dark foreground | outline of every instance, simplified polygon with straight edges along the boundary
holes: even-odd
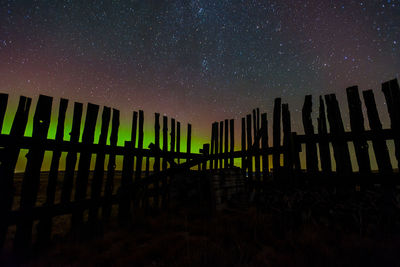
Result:
[[[211,214],[206,214],[197,207],[176,207],[170,211],[145,216],[141,210],[137,210],[131,222],[121,227],[115,221],[106,226],[103,236],[77,242],[69,236],[58,237],[52,246],[40,252],[24,263],[30,266],[65,265],[74,266],[205,266],[400,266],[399,254],[400,242],[399,204],[396,191],[389,197],[384,197],[383,191],[378,188],[372,188],[356,194],[352,191],[313,190],[269,188],[262,197],[255,197],[246,209],[233,204]],[[3,264],[9,265],[15,263],[8,257],[2,257]]]

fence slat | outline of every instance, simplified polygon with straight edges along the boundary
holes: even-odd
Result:
[[[3,124],[6,111],[8,99],[8,94],[2,93],[0,93],[0,135],[2,132]]]
[[[331,157],[330,153],[329,142],[328,142],[323,141],[319,143],[319,148],[321,167],[322,171],[326,173],[330,173],[332,170]],[[321,135],[325,135],[328,133],[327,128],[325,109],[324,101],[321,95],[319,98],[319,107],[318,128],[318,134]]]
[[[89,223],[94,227],[97,221],[98,217],[98,213],[99,207],[98,203],[100,199],[101,195],[101,191],[103,183],[104,175],[105,153],[101,152],[102,153],[97,153],[94,172],[91,187],[91,198],[94,202],[92,206],[89,211]],[[111,115],[111,110],[108,106],[103,108],[102,117],[101,130],[98,144],[104,146],[106,145],[107,138],[109,126]]]
[[[166,152],[168,151],[168,120],[167,116],[163,116],[163,151]],[[162,169],[163,171],[167,169],[167,161],[164,157],[162,160]]]
[[[219,153],[219,123],[217,122],[215,122],[215,143],[214,147],[215,153],[213,154],[218,155]],[[218,169],[218,157],[216,157],[214,161],[214,169]]]
[[[274,101],[273,122],[273,145],[275,148],[280,147],[281,143],[281,98],[276,98]],[[280,165],[280,153],[276,151],[273,154],[273,170],[275,174],[279,171]]]
[[[20,148],[15,144],[14,138],[18,138],[23,136],[26,128],[31,103],[31,99],[24,96],[20,96],[19,101],[10,132],[10,136],[13,138],[4,148],[1,154],[0,175],[0,214],[3,214],[0,223],[0,249],[3,248],[4,243],[7,231],[8,231],[8,215],[11,210],[14,196],[14,173],[20,151]]]
[[[246,122],[244,116],[241,121],[241,149],[242,155],[241,162],[241,166],[243,174],[244,175],[246,174],[246,170],[247,166],[245,154],[246,150]]]
[[[70,202],[71,198],[73,183],[77,158],[77,152],[73,151],[67,152],[66,160],[66,164],[63,183],[61,195],[61,202],[63,203]],[[73,117],[72,124],[72,128],[70,134],[70,143],[74,144],[78,143],[80,135],[81,121],[82,117],[83,105],[82,103],[75,102],[74,105]]]
[[[215,123],[212,123],[211,136],[211,144],[210,142],[211,146],[209,154],[210,153],[212,155],[214,154],[215,138]],[[214,161],[212,160],[210,160],[210,169],[214,169]]]
[[[224,137],[223,139],[224,133],[224,122],[222,121],[220,121],[219,126],[220,124],[219,137],[219,154],[220,152],[219,159],[219,169],[222,169],[223,167],[223,156],[222,158],[223,149]]]
[[[230,122],[230,152],[233,153],[234,151],[235,142],[234,129],[234,119],[231,119]],[[233,168],[234,166],[234,160],[233,156],[231,157],[230,158],[230,167]]]
[[[248,114],[246,117],[247,131],[247,154],[248,152],[246,164],[248,175],[248,180],[251,182],[253,182],[253,163],[252,159],[253,155],[249,153],[253,152],[252,151],[251,149],[252,145],[252,129],[251,125],[252,121],[251,114]]]
[[[400,129],[400,92],[398,83],[396,78],[393,80],[389,81],[382,84],[382,91],[385,97],[391,123],[391,128],[396,132],[399,137]],[[395,147],[395,154],[397,161],[397,169],[400,169],[400,137],[394,139]]]
[[[56,191],[56,187],[58,179],[58,172],[61,153],[60,149],[53,152],[49,175],[47,188],[46,193],[46,202],[43,206],[49,206],[54,205]],[[56,134],[55,140],[59,142],[64,140],[64,129],[66,113],[68,103],[68,99],[62,99],[60,100]],[[48,243],[50,241],[52,229],[52,217],[45,217],[40,222],[38,226],[38,242],[42,244]]]
[[[365,130],[364,123],[364,118],[363,116],[361,102],[357,85],[352,87],[348,87],[346,90],[348,102],[350,120],[351,132],[356,133],[362,134]],[[371,173],[371,168],[370,161],[368,151],[368,146],[367,141],[361,137],[354,139],[353,143],[354,145],[356,155],[360,173]]]
[[[290,173],[293,169],[293,155],[292,146],[291,125],[291,120],[289,108],[288,104],[282,104],[282,117],[283,135],[284,157],[284,169]]]
[[[253,135],[255,139],[260,129],[259,116],[259,108],[258,108],[254,110],[253,111],[253,130],[254,134]],[[257,154],[254,159],[255,161],[255,178],[257,182],[260,182],[261,178],[260,171],[260,156],[261,155]],[[255,145],[255,150],[258,151],[260,147],[260,142],[257,141],[254,145]]]
[[[313,135],[314,133],[314,128],[311,116],[312,110],[312,95],[306,95],[305,98],[304,104],[302,110],[302,120],[305,134],[308,135]],[[308,172],[314,173],[318,171],[318,162],[316,142],[306,142],[306,168]]]
[[[267,113],[262,113],[261,116],[261,128],[263,132],[262,131],[261,147],[263,150],[268,148],[268,126]],[[268,154],[263,153],[262,156],[262,165],[263,181],[266,182],[266,178],[269,174],[269,158]]]
[[[111,215],[112,209],[111,201],[114,188],[114,177],[116,165],[116,153],[111,152],[109,156],[106,181],[104,189],[104,195],[105,201],[102,210],[102,216],[105,221],[108,221]],[[110,139],[110,147],[116,147],[118,140],[118,135],[120,120],[120,113],[118,109],[113,109],[112,114],[112,121]]]
[[[180,143],[181,127],[180,122],[177,122],[176,137],[176,152],[179,153],[180,153]],[[180,162],[180,159],[179,155],[177,159],[179,165]]]
[[[30,213],[36,204],[37,196],[39,188],[41,168],[44,157],[45,151],[41,144],[43,140],[47,139],[48,129],[49,129],[53,98],[48,96],[40,95],[37,104],[33,120],[32,139],[35,140],[35,146],[30,150],[26,156],[27,158],[27,162],[21,188],[20,212],[24,213]],[[32,232],[33,220],[25,219],[17,223],[14,245],[14,249],[19,253],[25,254],[30,246],[32,239]]]
[[[224,137],[224,153],[226,154],[224,158],[224,168],[228,168],[228,157],[227,153],[229,153],[229,141],[228,143],[229,137],[229,130],[228,119],[225,119],[224,126],[225,124]]]
[[[331,134],[341,135],[345,132],[341,115],[338,102],[334,94],[330,94],[325,96],[326,103],[327,107],[327,115],[330,127]],[[333,141],[332,144],[334,152],[334,155],[336,163],[336,169],[337,173],[350,173],[352,170],[349,151],[348,147],[347,142],[343,141]]]
[[[167,152],[168,150],[168,120],[167,116],[163,116],[163,152]],[[167,179],[166,175],[163,175],[162,178],[162,203],[161,203],[163,208],[166,207],[167,195]],[[164,172],[167,168],[167,161],[164,156],[162,159],[162,169]]]
[[[74,200],[78,202],[84,200],[86,197],[87,191],[88,179],[90,171],[90,167],[92,152],[88,150],[80,153],[76,183]],[[87,110],[82,137],[82,144],[92,144],[94,141],[94,137],[97,119],[98,116],[99,106],[88,102]],[[75,212],[72,213],[71,223],[71,227],[73,231],[78,230],[83,222],[83,209],[78,208]]]
[[[392,173],[392,168],[389,154],[387,146],[386,141],[378,137],[382,132],[382,126],[377,109],[373,91],[371,90],[367,90],[363,92],[364,102],[366,106],[368,119],[371,130],[375,132],[376,139],[375,137],[372,141],[372,143],[379,171],[379,172],[383,174]]]
[[[155,144],[156,148],[160,149],[160,123],[159,118],[160,120],[160,115],[159,113],[155,113],[155,127],[154,125],[155,133]],[[154,186],[155,193],[154,200],[154,207],[157,208],[159,207],[159,181],[156,181],[153,186]],[[154,160],[153,170],[156,174],[157,173],[160,171],[160,156],[157,154],[156,153]]]
[[[144,125],[144,114],[143,110],[139,110],[139,114],[138,133],[138,149],[143,149],[144,131],[143,129]],[[136,180],[141,179],[142,171],[143,154],[139,153],[136,158],[136,166],[135,181],[138,181]]]

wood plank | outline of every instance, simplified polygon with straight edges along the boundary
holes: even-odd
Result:
[[[215,143],[214,148],[215,152],[214,154],[218,156],[216,158],[215,156],[214,165],[214,169],[218,169],[218,162],[219,146],[219,130],[218,126],[219,128],[219,123],[217,122],[215,122]]]
[[[167,152],[168,150],[168,120],[167,116],[163,116],[163,131],[162,129],[163,135],[163,152]],[[162,169],[163,171],[167,169],[167,162],[163,157],[162,159]]]
[[[314,128],[311,116],[312,110],[312,95],[306,95],[302,110],[302,120],[305,134],[308,135],[313,135],[314,133]],[[312,141],[306,143],[306,168],[308,172],[314,173],[318,171],[318,160],[316,143]]]
[[[273,147],[278,148],[276,147],[280,147],[281,143],[281,98],[276,98],[274,101],[273,123]],[[280,154],[276,152],[276,153],[273,154],[273,170],[275,174],[279,171],[280,165]]]
[[[323,172],[330,173],[332,170],[331,156],[330,153],[329,142],[325,141],[323,141],[319,143],[319,153],[321,165],[321,168]],[[319,107],[318,128],[318,133],[320,136],[324,136],[328,134],[326,118],[324,101],[321,95],[319,98]]]
[[[131,136],[131,147],[134,148],[138,146],[136,146],[138,123],[138,113],[139,112],[135,111],[133,113],[132,119]]]
[[[225,127],[224,136],[224,151],[225,155],[224,160],[224,168],[228,168],[228,162],[229,144],[229,127],[228,123],[229,123],[228,119],[225,119],[224,123]]]
[[[176,138],[176,127],[175,129],[176,122],[174,118],[172,118],[171,121],[171,126],[170,139],[171,137],[170,142],[170,150],[171,152],[175,152]]]
[[[361,102],[357,86],[353,86],[346,89],[348,103],[350,120],[351,132],[360,134],[365,131],[364,122],[364,118],[363,116]],[[354,139],[353,143],[354,145],[356,155],[359,168],[359,172],[364,174],[371,172],[371,168],[368,150],[368,145],[366,139],[361,137]]]
[[[211,132],[211,141],[210,145],[211,143],[210,154],[212,155],[214,154],[215,140],[215,123],[216,122],[212,123]],[[214,163],[213,165],[214,161],[212,160],[210,160],[210,169],[214,169]]]
[[[261,127],[262,131],[261,148],[263,149],[267,149],[268,147],[268,126],[267,113],[262,113],[261,116]],[[266,181],[266,178],[269,174],[269,163],[268,154],[263,154],[262,157],[262,167],[263,181]]]
[[[160,115],[159,113],[155,113],[155,127],[154,125],[155,133],[155,145],[159,150],[160,148]],[[159,190],[160,184],[159,186],[159,181],[158,181],[154,183],[154,189],[156,193],[154,197],[154,208],[159,208]],[[153,169],[154,172],[157,173],[160,171],[160,157],[158,153],[155,154]]]
[[[92,155],[92,151],[87,150],[80,153],[76,183],[75,191],[74,200],[79,202],[86,198],[87,191],[88,179],[90,171],[90,166]],[[94,140],[95,131],[99,108],[99,106],[88,102],[86,115],[82,137],[82,144],[92,144]],[[72,213],[71,222],[71,229],[79,234],[78,231],[83,223],[83,209],[77,209],[76,212]]]
[[[58,179],[58,172],[61,154],[61,150],[54,150],[53,153],[50,168],[47,188],[46,193],[46,202],[43,206],[50,206],[54,205],[56,190]],[[62,98],[60,101],[59,108],[57,126],[55,140],[58,142],[63,141],[64,137],[64,130],[66,113],[68,104],[68,100]],[[41,220],[38,226],[38,243],[43,245],[49,242],[51,238],[52,228],[52,217],[46,217],[42,220]]]
[[[373,90],[367,90],[363,92],[363,98],[367,109],[367,113],[370,129],[376,133],[376,138],[372,139],[372,143],[379,171],[379,172],[383,174],[392,173],[392,167],[389,154],[388,149],[386,142],[383,138],[377,138],[382,132],[382,125],[379,116],[375,100]]]
[[[143,149],[144,131],[144,114],[143,110],[139,110],[139,114],[138,133],[138,148],[139,150]],[[143,157],[142,153],[138,153],[136,159],[136,165],[135,176],[135,180],[137,180],[141,179],[142,173],[142,167]]]
[[[8,94],[2,93],[0,93],[0,133],[2,133],[3,124],[6,111],[8,99]]]
[[[61,195],[61,203],[65,203],[70,201],[72,192],[73,182],[77,158],[77,152],[73,151],[67,153],[66,160],[66,164],[63,183]],[[82,103],[74,102],[74,108],[73,115],[72,126],[70,134],[70,143],[73,144],[79,142],[81,122],[82,117],[83,105]]]
[[[285,152],[284,153],[284,169],[290,173],[293,169],[293,157],[292,144],[291,123],[290,111],[289,110],[288,104],[282,104],[282,115],[283,137],[283,144]]]
[[[163,151],[164,153],[168,151],[168,120],[167,116],[163,116]],[[162,197],[161,204],[163,208],[166,207],[167,203],[167,178],[164,174],[161,179],[162,183]],[[162,171],[166,171],[167,169],[167,161],[165,157],[162,157]]]
[[[180,153],[180,142],[181,136],[180,138],[181,132],[181,127],[180,122],[177,122],[176,137],[176,152]],[[180,159],[178,155],[177,162],[178,160],[178,164],[180,163]]]
[[[245,155],[246,149],[246,121],[244,116],[241,121],[241,127],[242,131],[241,132],[241,153],[242,151],[241,165],[242,171],[244,175],[246,174],[246,170],[247,166]]]
[[[36,204],[37,196],[39,188],[41,167],[43,162],[45,151],[41,144],[43,140],[47,139],[48,129],[49,129],[52,107],[52,97],[40,95],[37,104],[33,119],[32,138],[35,142],[35,147],[29,150],[28,154],[26,155],[27,161],[24,176],[22,181],[20,207],[21,212],[30,212]],[[14,250],[20,255],[26,254],[32,242],[32,232],[33,220],[25,219],[17,223],[14,244]]]
[[[395,132],[400,133],[400,92],[398,83],[396,78],[393,80],[389,81],[382,84],[382,91],[384,94],[391,123],[391,127]],[[394,139],[395,147],[395,155],[397,160],[397,164],[396,168],[400,171],[400,137]],[[400,136],[398,133],[397,136]]]
[[[190,154],[191,152],[191,138],[192,128],[191,124],[188,124],[187,127],[187,137],[186,152]],[[185,160],[188,161],[191,159],[189,158],[187,159]]]
[[[342,119],[338,102],[334,93],[329,95],[325,95],[325,99],[327,107],[327,115],[330,127],[331,134],[339,135],[345,132]],[[348,147],[347,142],[343,141],[333,141],[332,144],[334,152],[334,155],[336,163],[336,173],[348,173],[352,172],[352,170],[349,151]]]
[[[101,152],[97,153],[94,172],[93,174],[93,178],[91,186],[91,198],[96,204],[89,209],[89,217],[88,219],[93,229],[98,220],[98,213],[99,207],[97,204],[101,196],[101,192],[103,184],[104,175],[105,153]],[[111,109],[108,107],[104,107],[103,109],[100,135],[98,145],[106,146],[109,127],[111,116]]]
[[[209,154],[210,145],[208,144],[203,144],[203,147],[201,153],[202,151],[203,155],[207,157]],[[207,168],[207,161],[204,161],[202,166],[202,170],[205,171]]]
[[[253,135],[255,139],[260,129],[259,116],[259,108],[258,108],[254,110],[253,111]],[[260,169],[260,157],[259,155],[255,155],[254,159],[255,161],[255,180],[258,182],[260,182],[261,178]],[[252,145],[255,145],[254,149],[257,151],[260,147],[260,142],[256,142],[256,143]]]
[[[251,114],[248,114],[246,117],[247,131],[247,153],[248,153],[246,165],[247,165],[248,179],[248,180],[252,182],[253,180],[253,162],[252,158],[253,156],[251,148],[252,148],[252,129],[251,125],[252,121]]]
[[[230,152],[233,153],[235,148],[234,149],[235,144],[234,127],[234,119],[231,119],[230,122]],[[232,155],[230,158],[230,167],[233,168],[234,166],[234,159]]]
[[[102,216],[105,221],[108,221],[111,215],[111,207],[112,207],[111,203],[114,187],[114,177],[116,165],[116,155],[114,151],[110,151],[107,169],[107,174],[105,186],[104,191],[104,198],[105,200],[102,211]],[[112,114],[112,121],[110,139],[110,147],[117,147],[118,137],[118,133],[120,121],[120,113],[118,109],[113,109]]]
[[[223,167],[223,155],[222,157],[223,152],[223,148],[224,138],[223,140],[224,132],[224,121],[220,121],[220,129],[219,134],[220,132],[219,139],[219,145],[220,143],[219,150],[219,154],[220,152],[219,159],[219,169],[222,169]]]

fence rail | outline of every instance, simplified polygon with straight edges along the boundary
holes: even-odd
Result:
[[[242,176],[251,185],[290,177],[299,179],[324,174],[317,181],[334,183],[333,179],[341,175],[350,181],[376,183],[380,180],[398,184],[398,166],[400,158],[400,92],[397,79],[382,83],[382,91],[385,97],[391,124],[390,129],[382,129],[372,89],[362,92],[367,113],[370,130],[365,130],[361,99],[356,85],[346,89],[347,94],[351,132],[345,132],[338,102],[334,94],[319,97],[318,124],[315,128],[311,116],[313,104],[311,95],[306,96],[302,112],[302,118],[305,134],[298,134],[291,129],[291,118],[288,104],[283,103],[279,97],[275,99],[272,119],[272,147],[269,146],[268,116],[257,108],[241,119],[241,150],[235,151],[235,121],[231,119],[213,123],[211,129],[211,140],[197,153],[191,153],[192,126],[187,124],[187,135],[186,152],[181,152],[181,123],[163,116],[161,126],[159,113],[154,114],[154,143],[148,148],[143,148],[144,132],[144,111],[134,111],[132,117],[131,140],[125,142],[124,146],[117,146],[120,112],[105,106],[102,111],[99,142],[94,145],[94,136],[100,107],[89,102],[82,130],[83,103],[74,103],[70,141],[64,141],[64,126],[68,103],[67,99],[60,99],[55,140],[47,138],[50,122],[53,99],[48,96],[40,95],[34,112],[32,137],[24,136],[32,100],[21,95],[9,134],[0,134],[0,247],[4,244],[9,226],[16,225],[14,244],[15,251],[25,253],[32,243],[32,230],[34,221],[39,221],[37,237],[37,242],[45,244],[51,239],[53,225],[52,220],[57,215],[72,214],[71,227],[75,232],[84,224],[96,225],[100,220],[109,220],[113,204],[118,206],[118,216],[121,221],[128,219],[134,206],[161,208],[169,206],[169,185],[177,174],[195,167],[199,171],[212,171],[236,168],[234,159],[239,159]],[[15,203],[15,170],[21,149],[28,149],[26,168],[22,178],[19,203]],[[47,183],[41,185],[41,169],[46,151],[53,151]],[[0,94],[0,133],[2,128],[7,106],[8,94]],[[359,172],[353,173],[348,143],[353,143]],[[378,168],[377,177],[371,169],[371,157],[368,151],[368,140],[372,145]],[[397,165],[392,166],[386,140],[393,140]],[[46,186],[45,203],[38,204],[39,186]],[[116,156],[123,156],[122,173],[116,173]],[[301,169],[300,151],[305,144],[305,170]],[[65,160],[65,171],[59,172],[61,153],[67,153]],[[94,169],[89,169],[94,153],[96,157]],[[88,220],[83,216],[88,209]],[[118,191],[113,189],[119,182]],[[337,171],[332,171],[335,162]],[[222,193],[228,190],[216,189]],[[83,139],[79,143],[81,131]],[[108,137],[109,127],[112,133]],[[242,180],[236,183],[242,185]]]

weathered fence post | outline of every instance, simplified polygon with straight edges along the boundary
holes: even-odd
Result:
[[[321,140],[319,144],[319,150],[320,156],[321,168],[324,173],[330,173],[332,170],[331,156],[330,153],[329,142],[324,140]],[[318,128],[318,134],[320,137],[324,137],[328,135],[327,127],[324,102],[322,96],[320,96],[319,99],[319,107]]]
[[[7,106],[8,98],[8,94],[0,93],[0,135],[2,132],[2,130],[4,119]]]
[[[101,195],[101,191],[103,184],[104,174],[105,152],[101,151],[97,153],[94,172],[91,187],[91,195],[92,205],[89,211],[89,217],[88,219],[91,227],[95,227],[98,219],[99,202]],[[106,144],[109,126],[111,115],[111,110],[108,106],[103,108],[102,117],[101,130],[98,144],[104,148]]]
[[[241,164],[242,172],[245,177],[246,174],[247,164],[246,162],[247,160],[245,155],[246,151],[246,122],[244,117],[243,116],[241,123],[241,130],[242,128],[241,135],[241,153],[242,151]]]
[[[366,106],[367,110],[367,114],[370,127],[373,132],[375,137],[372,139],[372,143],[379,171],[382,174],[392,173],[392,168],[389,154],[386,142],[387,141],[381,138],[382,134],[382,126],[377,109],[373,91],[371,90],[367,90],[363,92],[364,102]]]
[[[219,123],[217,122],[215,122],[215,139],[214,149],[215,153],[214,165],[214,169],[218,169],[219,147],[219,129]]]
[[[223,155],[222,157],[223,151],[223,146],[224,138],[223,140],[224,132],[224,123],[222,120],[220,123],[220,133],[219,138],[220,142],[219,151],[219,158],[218,156],[219,162],[219,169],[222,169],[223,167]]]
[[[73,183],[75,172],[77,157],[77,151],[68,151],[66,158],[66,164],[63,183],[61,195],[61,203],[65,203],[70,202],[71,198]],[[75,102],[74,105],[73,117],[72,124],[72,128],[70,134],[70,144],[76,144],[79,142],[81,123],[83,107],[82,103]]]
[[[335,135],[338,139],[332,141],[332,144],[336,163],[336,167],[337,173],[350,173],[352,170],[349,151],[348,147],[347,142],[342,140],[341,138],[345,132],[342,119],[340,112],[339,105],[334,94],[330,94],[325,96],[327,107],[328,119],[330,127],[331,134]]]
[[[113,108],[112,121],[111,131],[110,138],[110,145],[112,149],[109,155],[107,170],[107,174],[104,192],[104,203],[102,211],[102,216],[105,221],[108,221],[111,215],[112,209],[112,196],[114,188],[114,177],[116,165],[116,154],[114,149],[117,145],[118,137],[118,131],[120,122],[119,118],[120,114],[119,110]]]
[[[248,171],[248,180],[252,185],[253,179],[253,163],[252,159],[253,155],[252,150],[252,139],[251,114],[249,114],[246,116],[247,132],[247,152],[246,150],[247,155],[247,159],[246,163]]]
[[[314,134],[314,128],[311,116],[312,110],[312,95],[306,95],[302,111],[302,118],[304,129],[305,134],[311,138]],[[317,149],[315,140],[308,140],[306,143],[306,168],[308,172],[313,173],[317,172],[318,170],[318,162]]]
[[[176,151],[178,154],[177,161],[179,165],[180,162],[180,142],[181,136],[180,138],[181,134],[181,126],[180,122],[177,122],[177,126],[176,131],[177,131],[176,136]]]
[[[290,113],[289,109],[288,104],[282,104],[282,119],[283,133],[284,155],[284,165],[285,171],[290,175],[293,169],[293,157],[292,144],[291,123]]]
[[[78,170],[76,182],[75,197],[75,201],[78,202],[83,201],[86,197],[87,191],[88,179],[90,171],[90,165],[92,154],[91,150],[85,150],[80,153]],[[88,103],[87,107],[87,111],[86,115],[84,128],[82,136],[82,144],[93,144],[95,131],[99,108],[99,106],[94,104]],[[71,226],[73,230],[78,230],[83,222],[83,213],[84,209],[79,206],[72,214],[71,222]]]
[[[235,140],[234,131],[234,119],[231,119],[230,122],[230,153],[233,153],[234,151],[234,144]],[[230,158],[230,167],[233,168],[234,166],[234,158],[232,155]]]
[[[348,101],[350,120],[351,131],[358,136],[353,140],[356,155],[359,168],[359,172],[363,174],[370,173],[371,169],[370,161],[368,151],[368,145],[366,139],[361,135],[365,132],[364,122],[364,118],[363,116],[361,102],[357,86],[353,86],[346,89]]]
[[[163,171],[167,169],[167,159],[166,161],[165,155],[168,151],[168,120],[167,116],[163,116],[163,151],[164,155],[162,158],[162,169]],[[167,179],[166,175],[163,175],[161,179],[162,179],[162,208],[165,208],[167,205]]]
[[[396,78],[393,80],[389,81],[382,84],[382,91],[385,97],[391,123],[391,128],[395,133],[396,138],[394,138],[395,148],[395,154],[397,161],[397,169],[400,169],[400,112],[400,92],[398,83]]]
[[[153,169],[154,173],[159,173],[160,169],[160,156],[158,152],[160,148],[160,123],[159,121],[160,115],[159,113],[155,113],[155,145],[157,149],[157,153],[155,156]],[[154,208],[158,208],[159,206],[159,182],[157,179],[154,183]]]
[[[33,220],[31,217],[31,213],[35,205],[39,188],[40,180],[40,173],[45,151],[41,143],[46,140],[50,123],[52,104],[52,97],[40,95],[37,104],[33,120],[32,140],[34,140],[34,144],[26,156],[27,158],[27,162],[21,188],[21,193],[20,210],[23,215],[23,219],[17,223],[14,246],[15,251],[19,254],[25,254],[31,244],[32,238],[32,232]]]
[[[226,119],[224,125],[225,123],[224,140],[224,151],[225,155],[224,160],[224,168],[227,169],[228,167],[228,161],[229,145],[229,141],[228,143],[229,137],[229,132],[228,119]]]
[[[276,98],[274,102],[273,123],[273,150],[274,148],[273,157],[273,169],[275,176],[279,170],[280,166],[280,153],[278,149],[280,148],[281,142],[281,98]]]
[[[48,182],[46,193],[46,202],[43,206],[49,206],[54,205],[56,191],[56,187],[58,179],[58,172],[61,154],[61,150],[58,149],[53,151],[52,159],[50,167]],[[41,220],[38,226],[38,243],[43,245],[49,242],[51,238],[52,226],[52,216],[47,216]],[[67,107],[68,105],[68,99],[61,99],[60,102],[59,109],[57,126],[55,140],[57,142],[62,142],[64,138],[64,127]]]
[[[264,150],[268,149],[268,126],[267,113],[262,113],[261,116],[261,125],[262,133],[261,146],[263,151],[262,156],[262,172],[263,180],[264,184],[267,180],[267,176],[269,175],[269,156],[267,152]]]
[[[255,180],[259,183],[261,179],[260,170],[260,153],[259,155],[260,144],[259,140],[255,140],[256,136],[260,133],[258,133],[260,129],[259,116],[259,108],[255,109],[257,110],[253,110],[253,124],[254,140],[255,162]]]
[[[143,110],[139,110],[139,115],[138,134],[138,153],[136,159],[135,179],[135,181],[137,181],[141,179],[142,171],[143,151],[142,153],[143,148],[144,132],[143,128],[144,124],[144,114]]]
[[[14,177],[14,173],[20,151],[20,147],[17,144],[17,139],[23,136],[26,128],[31,102],[31,98],[20,96],[18,107],[17,109],[10,132],[11,141],[6,145],[1,153],[0,176],[0,214],[4,214],[0,220],[0,248],[3,247],[7,231],[8,231],[8,215],[11,210],[14,196],[14,187],[13,183]]]

